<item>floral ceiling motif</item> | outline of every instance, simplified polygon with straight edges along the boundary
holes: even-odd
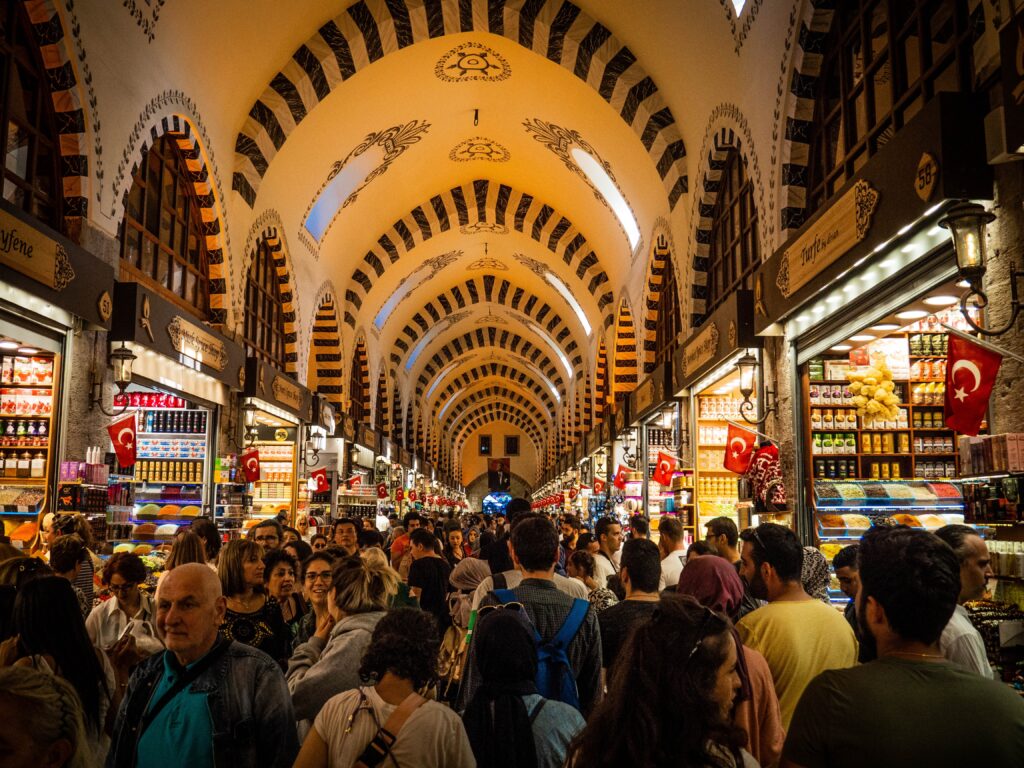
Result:
[[[485,45],[475,42],[466,42],[452,49],[439,59],[435,66],[435,75],[444,82],[457,82],[480,81],[499,82],[508,79],[511,75],[511,68],[508,62],[501,54]]]

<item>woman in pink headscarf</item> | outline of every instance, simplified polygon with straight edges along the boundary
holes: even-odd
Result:
[[[743,646],[738,634],[733,630],[739,653],[737,666],[741,681],[741,690],[737,697],[733,717],[734,724],[744,729],[748,735],[747,749],[764,768],[771,768],[779,763],[785,735],[781,722],[780,709],[770,670],[764,657],[757,651]],[[706,556],[688,561],[681,574],[678,586],[678,593],[690,595],[709,608],[725,613],[734,619],[743,599],[743,585],[733,565],[723,558],[716,556]]]

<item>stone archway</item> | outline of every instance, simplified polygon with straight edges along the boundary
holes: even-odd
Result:
[[[484,472],[469,483],[466,490],[467,497],[471,513],[481,513],[483,500],[490,492],[487,473]],[[512,473],[509,492],[514,498],[519,497],[528,499],[532,491],[532,485],[519,475]]]

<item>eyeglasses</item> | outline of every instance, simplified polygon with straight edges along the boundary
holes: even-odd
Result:
[[[121,585],[109,584],[108,587],[109,591],[119,594],[123,594],[128,593],[139,586],[139,583],[129,582]]]
[[[305,574],[305,580],[312,583],[318,580],[325,582],[330,582],[332,574],[332,572],[328,570],[329,571],[317,572],[309,572]]]
[[[521,611],[526,609],[522,603],[513,601],[511,602],[500,604],[488,605],[480,607],[477,612],[479,619],[490,613],[499,610],[506,610]]]
[[[749,532],[765,554],[768,554],[768,549],[761,538],[758,531],[756,527],[750,527],[745,530],[744,533],[748,533]]]
[[[704,612],[702,620],[699,626],[694,644],[685,659],[684,664],[688,662],[697,652],[701,646],[709,623],[711,619],[716,614],[708,608],[704,606]]]

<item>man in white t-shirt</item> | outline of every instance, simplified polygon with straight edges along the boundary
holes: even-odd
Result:
[[[957,605],[940,638],[940,650],[948,660],[968,670],[990,679],[995,676],[988,662],[983,639],[971,622],[966,610],[963,606],[966,602],[981,598],[984,594],[987,582],[993,575],[990,565],[990,557],[985,542],[972,527],[954,524],[939,529],[936,534],[954,550],[960,565],[961,589]]]
[[[600,549],[594,558],[595,562],[595,580],[600,588],[606,587],[608,578],[618,573],[619,567],[618,563],[619,553],[623,538],[621,524],[615,519],[611,517],[603,517],[597,521],[595,528],[595,535],[598,541]]]
[[[674,517],[662,517],[659,524],[659,538],[658,545],[661,561],[662,583],[659,589],[676,588],[683,568],[685,564],[685,549],[682,524]]]

